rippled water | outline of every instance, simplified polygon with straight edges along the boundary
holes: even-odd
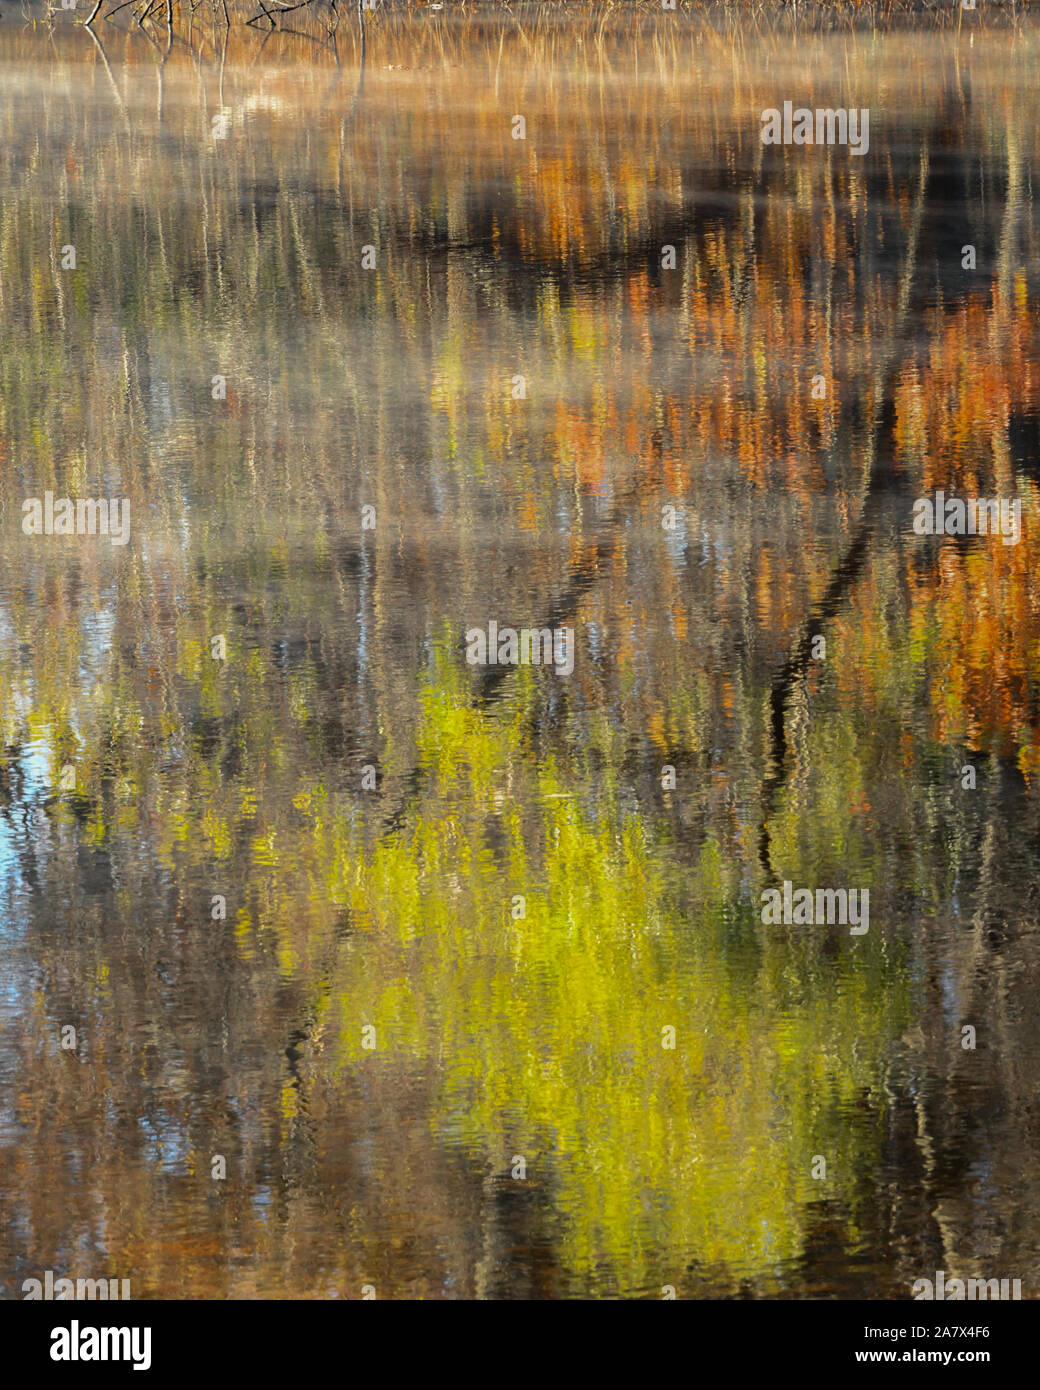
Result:
[[[680,1296],[902,1297],[931,1273],[1020,1277],[1025,1298],[1040,1289],[1040,1059],[1038,443],[1037,37],[1033,29],[967,15],[960,26],[819,34],[666,21],[383,14],[368,22],[363,73],[355,19],[296,38],[238,26],[227,45],[203,11],[165,57],[165,28],[0,25],[0,880],[0,1280],[10,1298],[42,1273],[130,1278],[134,1297],[453,1297]],[[870,151],[762,145],[760,111],[785,102],[870,109]],[[1020,500],[1022,540],[916,536],[912,502],[936,491]],[[762,891],[782,882],[869,890],[869,930],[763,924]],[[573,630],[574,670],[468,664],[466,632],[490,624]],[[25,499],[128,498],[131,540],[24,533]]]

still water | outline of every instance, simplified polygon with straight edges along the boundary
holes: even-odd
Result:
[[[7,1298],[44,1273],[130,1278],[134,1297],[616,1297],[906,1297],[918,1277],[1019,1277],[1026,1299],[1040,1292],[1040,605],[1038,297],[1036,31],[979,16],[879,31],[679,20],[397,12],[369,20],[363,58],[354,14],[330,37],[316,15],[295,36],[198,17],[167,40],[165,26],[28,22],[8,6],[0,37],[0,1283]],[[1021,541],[915,535],[913,500],[935,493],[1019,499]],[[869,891],[869,930],[762,924],[762,891],[785,882]],[[760,116],[783,104],[870,109],[870,148],[763,146]],[[465,632],[489,625],[572,629],[574,669],[468,665]],[[131,538],[25,534],[23,502],[52,497],[128,499]]]

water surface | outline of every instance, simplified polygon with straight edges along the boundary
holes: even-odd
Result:
[[[1013,1276],[1040,1289],[1040,1096],[1038,440],[1036,32],[1002,23],[822,34],[673,23],[390,16],[369,23],[362,81],[356,27],[305,39],[198,23],[164,58],[165,30],[27,26],[5,12],[0,41],[0,883],[0,1280],[9,1298],[42,1273],[130,1278],[135,1297],[603,1297],[906,1297],[919,1276]],[[1021,544],[915,536],[912,500],[934,490],[1021,500]],[[784,102],[871,109],[870,152],[762,146],[760,112]],[[464,633],[490,622],[574,628],[574,672],[467,666]],[[762,925],[761,891],[781,880],[870,890],[870,932]],[[130,499],[131,541],[23,534],[22,502],[45,494]],[[797,659],[806,632],[826,638],[824,659]]]

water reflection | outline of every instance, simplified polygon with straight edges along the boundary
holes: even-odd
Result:
[[[3,986],[0,990],[0,1271],[10,1293],[45,1270],[130,1277],[135,1296],[423,1297],[621,1295],[905,1296],[923,1274],[1009,1273],[1038,1288],[1040,1235],[1035,1216],[1038,771],[1034,500],[1038,435],[1032,30],[829,38],[607,27],[599,47],[579,28],[389,18],[369,26],[362,88],[358,30],[293,36],[199,30],[174,43],[108,27],[0,34],[0,286],[8,335],[0,362]],[[871,107],[870,154],[762,147],[758,112],[802,92],[811,104]],[[1022,543],[920,539],[910,529],[912,499],[934,489],[1022,500]],[[869,887],[871,932],[762,926],[758,895],[770,879]],[[490,621],[517,626],[575,626],[575,673],[466,665],[463,632]],[[22,534],[23,498],[129,497],[131,545]]]

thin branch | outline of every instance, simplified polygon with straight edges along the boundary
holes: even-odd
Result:
[[[871,430],[869,465],[856,534],[832,575],[824,595],[807,616],[790,656],[774,679],[770,696],[770,768],[762,783],[759,859],[768,881],[775,882],[769,825],[777,796],[787,777],[786,713],[791,696],[808,669],[815,635],[823,624],[834,616],[867,559],[872,528],[871,507],[880,483],[881,438],[891,437],[894,427],[893,391],[900,362],[893,347],[889,360],[883,362],[875,377],[875,412]],[[906,318],[916,274],[919,237],[931,169],[927,139],[921,151],[917,197],[909,238],[897,306],[896,325],[890,341],[898,343]]]

